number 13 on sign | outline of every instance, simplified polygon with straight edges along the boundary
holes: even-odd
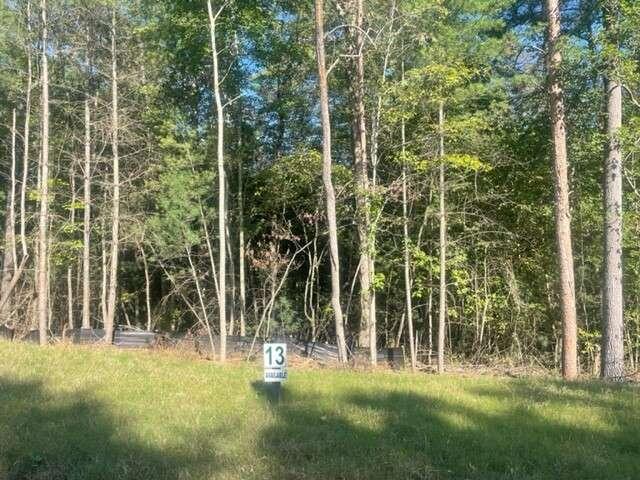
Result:
[[[287,377],[287,352],[286,343],[265,343],[263,348],[264,366],[264,381],[268,383],[279,382],[283,382]]]

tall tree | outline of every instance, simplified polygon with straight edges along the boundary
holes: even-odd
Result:
[[[546,0],[547,25],[547,84],[551,118],[555,191],[555,208],[556,238],[558,253],[559,281],[563,336],[562,369],[564,378],[570,380],[575,379],[577,375],[577,321],[571,223],[571,213],[570,208],[564,98],[560,78],[561,56],[559,45],[561,26],[559,0]]]
[[[621,379],[624,375],[624,321],[622,255],[622,178],[623,172],[621,143],[619,136],[622,125],[622,86],[618,63],[620,3],[616,0],[604,0],[604,24],[607,47],[605,50],[609,56],[606,74],[608,151],[604,166],[604,255],[603,320],[601,367],[601,377],[608,379]]]
[[[10,183],[9,192],[7,198],[7,211],[5,221],[4,248],[2,271],[2,276],[0,280],[0,298],[7,299],[0,306],[0,321],[6,322],[7,317],[11,310],[11,293],[9,290],[13,276],[17,273],[15,271],[17,260],[15,228],[16,167],[16,111],[14,107],[12,110],[11,134],[11,152]]]
[[[120,202],[120,180],[119,147],[118,77],[117,44],[116,37],[117,17],[116,12],[118,3],[114,3],[111,16],[111,115],[112,173],[112,197],[111,240],[109,278],[106,309],[105,328],[105,342],[112,343],[115,321],[115,313],[117,304],[119,246]]]
[[[245,276],[246,272],[245,263],[245,236],[244,213],[244,192],[243,175],[244,165],[241,158],[238,165],[238,228],[239,250],[238,254],[239,260],[239,286],[240,316],[240,336],[246,336],[246,320],[245,316],[246,308],[246,281]]]
[[[41,101],[42,106],[41,113],[41,133],[40,176],[40,203],[38,237],[38,254],[36,287],[37,299],[37,314],[40,345],[46,345],[48,340],[49,298],[49,272],[48,265],[49,193],[48,189],[49,179],[49,85],[48,58],[48,39],[47,6],[46,0],[41,0],[41,86],[42,90]]]
[[[226,361],[226,332],[227,328],[226,317],[226,243],[227,222],[226,201],[226,183],[224,159],[224,119],[218,61],[219,54],[216,41],[216,31],[218,19],[227,4],[223,4],[215,13],[212,6],[211,0],[207,1],[213,68],[213,77],[212,81],[214,93],[216,116],[216,127],[217,145],[216,149],[218,180],[218,221],[219,249],[218,284],[218,294],[220,349],[219,357],[221,361]]]
[[[377,359],[376,343],[377,339],[375,318],[371,315],[373,308],[373,297],[371,273],[373,260],[370,242],[371,226],[369,199],[369,183],[365,102],[364,83],[365,79],[364,62],[364,0],[351,1],[352,17],[350,56],[352,60],[354,79],[352,90],[353,117],[352,121],[354,160],[354,173],[356,181],[356,219],[359,241],[359,252],[360,258],[358,267],[360,288],[360,325],[359,340],[360,346],[369,348],[370,354],[370,362],[375,366]]]
[[[444,126],[444,101],[440,100],[438,106],[438,126],[439,148],[439,278],[439,318],[437,344],[438,349],[437,356],[437,367],[438,373],[444,373],[445,326],[447,311],[447,234],[445,167]]]
[[[20,233],[23,258],[28,256],[28,250],[26,236],[26,218],[27,214],[26,199],[27,194],[29,169],[30,137],[31,104],[32,76],[31,40],[31,1],[27,0],[26,11],[26,20],[27,34],[25,51],[27,64],[25,95],[25,105],[23,143],[23,153],[22,176],[20,195]]]
[[[403,225],[404,271],[405,313],[407,321],[407,327],[409,339],[410,361],[411,367],[415,372],[417,360],[414,338],[413,313],[413,309],[411,281],[411,259],[409,229],[408,196],[407,173],[406,144],[406,130],[405,119],[401,118],[401,138],[402,160],[402,203]],[[402,81],[404,81],[404,65],[402,65]]]
[[[84,209],[83,216],[83,249],[82,262],[83,266],[82,277],[82,329],[91,329],[91,288],[90,284],[91,276],[91,260],[90,256],[91,230],[91,120],[90,101],[87,92],[87,97],[84,101],[84,151],[83,186],[83,205]]]
[[[327,221],[329,232],[329,248],[331,268],[331,301],[335,323],[336,337],[340,362],[346,362],[347,356],[343,316],[340,298],[340,263],[338,247],[335,195],[332,179],[331,128],[330,121],[328,87],[324,39],[324,0],[315,0],[315,41],[317,62],[318,84],[320,95],[320,105],[322,129],[322,153],[323,163],[322,174],[324,189]]]

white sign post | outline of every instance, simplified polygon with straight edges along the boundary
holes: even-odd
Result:
[[[264,383],[277,383],[279,384],[285,381],[287,377],[287,347],[286,343],[265,343],[263,347],[264,367]]]

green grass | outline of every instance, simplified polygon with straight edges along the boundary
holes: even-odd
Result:
[[[261,386],[259,369],[253,366],[221,366],[207,362],[158,354],[52,347],[48,348],[0,342],[0,479],[395,479],[640,479],[640,390],[634,386],[614,386],[595,383],[564,384],[550,379],[512,379],[315,370],[291,370],[281,403],[274,404]]]

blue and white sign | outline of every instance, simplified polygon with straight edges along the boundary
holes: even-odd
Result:
[[[280,383],[285,381],[287,377],[287,347],[286,343],[265,343],[263,347],[264,365],[264,382],[269,383]]]

